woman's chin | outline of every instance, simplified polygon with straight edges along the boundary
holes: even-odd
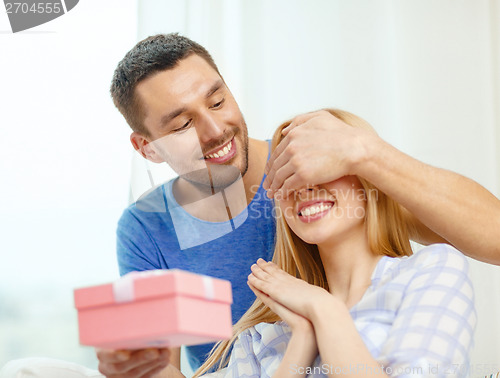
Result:
[[[315,232],[317,233],[309,233],[301,235],[296,235],[300,238],[305,242],[309,244],[321,244],[323,243],[331,237],[331,235],[323,235],[320,233]]]

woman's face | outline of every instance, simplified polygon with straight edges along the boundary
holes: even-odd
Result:
[[[282,199],[278,201],[281,214],[294,233],[307,243],[319,245],[332,242],[338,243],[346,238],[364,236],[364,221],[366,209],[366,194],[357,176],[346,176],[332,182],[294,192],[287,200]]]

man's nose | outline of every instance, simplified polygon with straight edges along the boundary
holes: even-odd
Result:
[[[200,117],[196,130],[197,128],[198,137],[201,143],[207,143],[212,140],[220,138],[224,133],[224,128],[223,123],[219,121],[212,115],[209,114],[205,114]]]

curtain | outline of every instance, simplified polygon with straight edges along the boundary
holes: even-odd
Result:
[[[500,2],[493,0],[410,0],[406,1],[374,0],[341,1],[337,0],[213,0],[159,1],[140,1],[138,39],[161,32],[179,32],[204,45],[212,54],[221,72],[240,105],[248,125],[250,136],[262,139],[269,138],[277,125],[296,114],[326,107],[335,107],[351,111],[369,121],[384,139],[410,155],[427,163],[454,171],[476,180],[496,195],[500,196]],[[479,318],[472,367],[479,374],[490,365],[500,371],[500,268],[470,260],[476,291]],[[134,166],[132,182],[138,192],[149,185],[142,161]],[[172,171],[164,177],[174,177]]]

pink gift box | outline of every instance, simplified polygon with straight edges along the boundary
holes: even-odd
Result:
[[[230,338],[232,333],[231,309],[232,295],[230,282],[223,280],[175,269],[129,273],[113,283],[77,289],[74,290],[75,305],[78,311],[80,344],[111,349],[138,349],[150,347],[173,347],[206,343]]]

